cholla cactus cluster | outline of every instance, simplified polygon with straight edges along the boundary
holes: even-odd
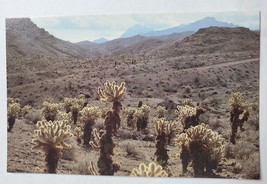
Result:
[[[100,100],[104,102],[119,102],[123,97],[126,91],[125,83],[123,81],[120,85],[116,85],[116,83],[114,80],[111,84],[108,80],[104,85],[104,89],[98,88],[98,93],[100,97]]]
[[[65,97],[64,100],[64,106],[67,114],[68,113],[71,111],[71,107],[73,102],[73,98],[71,98]]]
[[[77,122],[79,111],[81,111],[83,109],[85,100],[84,99],[84,95],[80,94],[78,98],[72,98],[71,102],[70,111],[71,109],[74,124],[77,124]]]
[[[57,113],[56,120],[57,118],[57,120],[66,122],[68,125],[71,125],[72,120],[72,116],[70,112],[68,113],[60,111]]]
[[[156,109],[157,117],[159,118],[163,118],[166,112],[167,112],[166,108],[162,106],[158,106]]]
[[[123,113],[126,115],[126,120],[128,128],[129,127],[135,127],[134,115],[136,111],[136,108],[132,107],[126,107],[128,108],[124,109]]]
[[[15,117],[15,119],[18,115],[21,109],[20,104],[16,102],[12,103],[8,103],[7,113],[8,117]]]
[[[194,106],[193,103],[192,99],[186,98],[188,99],[184,99],[182,102],[183,105],[186,106],[184,105],[190,106]]]
[[[224,138],[216,132],[215,132],[208,128],[208,125],[200,124],[200,125],[187,129],[185,133],[180,134],[177,139],[177,144],[181,152],[181,157],[183,165],[183,170],[185,170],[188,164],[187,162],[192,159],[193,164],[194,172],[196,176],[209,175],[212,173],[212,169],[215,169],[220,161],[224,157],[225,142]],[[190,154],[185,156],[185,153]],[[203,169],[206,168],[206,171]]]
[[[32,107],[30,105],[26,105],[20,110],[22,111],[24,115],[28,113],[29,113],[29,112]]]
[[[101,115],[101,111],[98,107],[92,106],[88,106],[84,108],[80,112],[81,116],[80,119],[84,126],[83,127],[84,132],[83,133],[84,141],[84,145],[89,145],[90,139],[91,139],[92,127],[95,123],[95,122]]]
[[[87,106],[81,110],[80,113],[81,115],[80,120],[85,123],[86,122],[92,121],[94,122],[100,117],[102,112],[101,111],[99,107],[93,106]]]
[[[76,137],[76,141],[80,144],[82,140],[83,135],[83,131],[81,127],[79,126],[75,127],[74,130],[75,134],[74,134]]]
[[[155,164],[157,163],[151,162],[148,166],[144,164],[145,163],[140,164],[138,168],[133,169],[130,175],[131,176],[135,176],[152,177],[168,177],[168,173],[162,168],[162,166]]]
[[[179,121],[182,123],[184,130],[188,129],[189,127],[198,125],[200,123],[199,120],[199,116],[205,112],[204,108],[198,105],[194,107],[190,105],[185,105],[183,106],[177,106],[177,108],[175,112],[178,116]],[[185,100],[187,101],[182,103],[188,104],[192,104],[192,101],[190,100]]]
[[[137,108],[137,109],[133,116],[134,116],[134,119],[136,123],[137,129],[138,131],[142,130],[146,128],[148,124],[149,114],[151,110],[151,108],[147,105],[143,104],[145,105],[140,106],[142,107]]]
[[[67,142],[69,138],[73,135],[71,132],[70,126],[65,123],[62,121],[53,121],[55,122],[49,121],[44,120],[42,121],[37,122],[37,129],[34,131],[34,135],[32,141],[34,145],[32,149],[38,149],[44,151],[46,156],[45,160],[47,163],[47,172],[50,173],[56,173],[57,164],[60,156],[61,154],[62,149],[72,147]]]
[[[16,119],[17,118],[19,113],[21,109],[20,104],[18,99],[8,98],[7,103],[8,101],[7,108],[8,124],[9,125],[8,130],[9,133],[12,129],[15,123]]]
[[[43,104],[42,113],[43,113],[46,120],[49,121],[54,121],[58,113],[60,108],[60,104],[56,103],[53,103],[48,101],[44,101]]]
[[[236,135],[238,128],[239,126],[242,131],[243,129],[243,125],[245,121],[247,121],[250,115],[252,107],[250,107],[252,106],[243,100],[241,93],[237,92],[232,94],[229,100],[230,108],[230,113],[231,129],[231,133],[230,142],[234,144],[236,143]]]

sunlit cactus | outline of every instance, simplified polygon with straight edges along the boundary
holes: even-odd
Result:
[[[184,131],[185,130],[189,128],[189,127],[198,125],[200,123],[199,116],[204,113],[205,113],[205,109],[203,108],[199,105],[195,106],[195,107],[187,105],[183,105],[185,106],[177,106],[177,108],[175,112],[177,115],[180,122],[182,123]],[[188,104],[189,102],[185,102],[183,102]],[[190,100],[190,104],[191,102]]]
[[[71,111],[71,107],[73,103],[73,98],[71,98],[65,97],[64,100],[64,106],[67,114],[68,113]]]
[[[83,95],[79,95],[79,97],[77,98],[73,98],[72,101],[72,105],[70,107],[71,113],[72,111],[73,123],[76,124],[77,124],[78,117],[79,111],[81,111],[83,109],[84,105],[85,102],[84,97]]]
[[[70,126],[65,123],[66,122],[60,121],[53,121],[55,122],[49,121],[44,120],[42,121],[37,122],[37,128],[34,132],[33,138],[32,141],[34,145],[32,149],[36,149],[44,151],[45,155],[45,159],[48,173],[56,173],[57,166],[59,158],[62,153],[61,151],[65,148],[69,148],[72,146],[67,143],[68,139],[72,137],[73,134],[71,132]]]
[[[80,119],[83,124],[83,131],[84,145],[89,145],[90,139],[91,139],[92,127],[95,123],[95,122],[101,115],[101,111],[98,107],[92,106],[88,106],[84,108],[80,112],[81,116]]]
[[[147,126],[149,121],[149,116],[151,109],[149,106],[144,104],[144,105],[140,106],[142,107],[137,108],[136,112],[134,114],[134,119],[136,123],[137,129],[139,131],[144,129],[148,127]]]
[[[106,116],[105,122],[104,125],[104,129],[99,132],[96,130],[93,131],[94,136],[94,140],[90,142],[91,147],[96,150],[99,150],[100,154],[100,156],[97,163],[98,169],[98,173],[101,175],[112,175],[120,169],[120,165],[116,163],[114,163],[112,157],[114,154],[113,150],[115,146],[115,145],[112,138],[113,129],[112,122],[112,113],[113,112],[109,111]]]
[[[168,153],[167,147],[166,149],[167,144],[166,146],[168,140],[168,136],[170,132],[168,127],[170,122],[166,120],[163,118],[159,119],[158,119],[155,124],[155,128],[157,136],[156,139],[156,150],[155,154],[157,162],[161,164],[164,168],[165,167],[167,166],[169,157],[167,151]]]
[[[100,100],[104,102],[111,102],[113,103],[112,110],[111,119],[113,131],[114,135],[120,127],[121,119],[119,115],[120,112],[122,108],[122,105],[120,101],[122,100],[125,94],[126,90],[125,83],[123,82],[119,85],[118,86],[114,80],[111,84],[108,80],[104,85],[104,89],[98,88],[98,93],[100,97]]]
[[[30,109],[31,109],[33,108],[29,105],[26,105],[22,108],[21,109],[22,112],[25,116],[28,112],[29,114]]]
[[[238,93],[232,93],[230,99],[229,98],[230,110],[230,115],[231,129],[231,133],[230,142],[234,144],[236,143],[236,134],[239,126],[242,131],[243,131],[243,125],[248,119],[250,115],[252,109],[251,105],[244,101],[244,100],[242,97],[241,93],[237,92]]]
[[[13,129],[16,119],[17,118],[19,113],[21,109],[20,104],[18,99],[8,98],[7,110],[8,122],[8,132],[11,132],[12,128]]]
[[[125,83],[123,81],[120,85],[116,85],[116,83],[114,80],[111,84],[108,80],[104,85],[104,89],[102,90],[99,86],[98,91],[98,93],[100,97],[100,100],[104,102],[117,102],[121,101],[126,91]]]
[[[99,175],[97,168],[95,166],[91,160],[89,167],[88,168],[88,169],[92,176],[93,175]]]
[[[134,176],[149,177],[168,177],[168,173],[162,168],[162,166],[155,164],[157,163],[151,162],[148,166],[145,164],[144,163],[140,164],[138,168],[134,168],[131,173],[130,176]]]
[[[133,107],[128,107],[124,109],[123,112],[126,116],[126,123],[128,127],[130,127],[134,128],[135,126],[134,115],[137,109]]]
[[[159,118],[163,118],[164,117],[166,112],[167,112],[166,108],[162,106],[158,106],[156,109],[157,117]]]
[[[193,106],[194,106],[193,103],[192,99],[186,98],[188,99],[184,99],[182,102],[182,105],[186,106],[184,105]]]
[[[47,101],[44,101],[42,107],[43,105],[42,112],[44,116],[47,121],[53,121],[55,120],[60,108],[60,104]]]
[[[225,142],[224,138],[219,133],[215,132],[208,128],[209,125],[201,124],[194,127],[191,127],[186,130],[185,133],[180,134],[177,139],[177,144],[179,148],[180,152],[180,158],[182,159],[183,167],[183,171],[185,172],[187,168],[190,159],[192,160],[194,172],[195,176],[212,175],[212,170],[217,168],[218,164],[224,156]]]
[[[71,125],[72,119],[72,114],[70,112],[68,113],[60,111],[58,111],[56,118],[56,120],[63,121],[67,123],[69,125]]]
[[[76,137],[76,141],[80,144],[82,142],[83,132],[82,127],[78,126],[74,128],[74,130],[75,134],[74,134]]]
[[[101,118],[104,119],[105,119],[107,112],[112,110],[112,109],[108,107],[105,107],[101,109]]]

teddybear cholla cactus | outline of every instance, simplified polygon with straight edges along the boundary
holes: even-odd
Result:
[[[8,120],[8,131],[9,133],[12,129],[15,123],[17,117],[20,111],[21,110],[20,105],[18,101],[18,99],[8,98],[7,102],[8,102],[7,112]]]
[[[167,111],[165,107],[161,106],[158,106],[156,109],[157,117],[159,118],[163,118],[166,112]]]
[[[125,83],[123,81],[120,85],[116,85],[116,83],[114,80],[111,84],[108,80],[104,85],[104,89],[98,88],[98,93],[100,97],[100,100],[104,102],[113,102],[113,106],[112,108],[113,110],[111,116],[112,127],[115,135],[117,131],[118,130],[120,126],[121,119],[119,115],[121,108],[122,110],[122,105],[120,101],[121,101],[126,91]]]
[[[166,122],[162,119],[161,119],[156,122],[155,127],[157,135],[156,140],[156,150],[155,154],[157,162],[161,164],[164,168],[165,167],[167,166],[169,157],[167,152],[168,150],[166,148],[167,136],[167,122]]]
[[[230,113],[231,129],[231,133],[230,142],[234,144],[236,143],[236,134],[239,126],[242,131],[243,131],[243,125],[245,121],[247,121],[250,115],[251,107],[251,105],[245,102],[242,98],[241,93],[237,92],[232,94],[229,100],[230,106]]]
[[[70,112],[68,113],[60,111],[57,113],[56,120],[63,121],[68,125],[71,125],[72,120],[72,116]]]
[[[133,169],[130,175],[131,176],[137,176],[154,177],[168,177],[168,173],[162,168],[162,166],[155,164],[157,163],[151,162],[148,166],[144,164],[145,163],[140,164],[138,168]]]
[[[81,123],[82,121],[84,125],[83,130],[84,145],[89,145],[90,139],[91,139],[92,127],[95,123],[95,122],[101,115],[101,110],[97,107],[92,106],[88,106],[84,108],[83,109],[80,113],[81,115],[81,119],[80,117]]]
[[[114,175],[114,173],[118,171],[120,167],[118,163],[113,163],[112,156],[114,155],[113,150],[115,146],[115,145],[112,138],[113,129],[112,118],[112,113],[113,112],[109,111],[106,116],[106,117],[104,125],[104,131],[102,130],[98,133],[97,130],[92,131],[94,132],[94,140],[90,141],[90,145],[96,150],[100,150],[100,156],[97,163],[99,169],[98,172],[101,175]]]
[[[84,95],[82,94],[77,97],[79,98],[74,98],[72,99],[70,109],[72,113],[73,121],[74,124],[77,124],[78,117],[79,111],[81,111],[83,109],[85,100],[84,99]]]
[[[207,125],[203,124],[187,129],[185,133],[180,134],[177,139],[177,143],[179,148],[181,152],[180,157],[182,159],[183,169],[184,173],[187,169],[188,163],[190,159],[192,159],[194,172],[195,176],[212,175],[212,169],[216,169],[218,164],[223,157],[225,146],[225,141],[223,137],[216,132],[213,132]],[[205,167],[207,169],[204,171]]]
[[[205,113],[205,109],[198,105],[195,107],[190,106],[192,105],[186,105],[182,106],[177,106],[177,108],[175,112],[178,116],[180,122],[182,123],[184,130],[188,129],[189,127],[198,125],[200,123],[199,116],[204,113]],[[187,100],[182,103],[189,104],[193,103],[189,100]]]
[[[145,129],[147,127],[149,119],[149,115],[151,108],[147,105],[142,105],[141,107],[137,108],[136,112],[134,114],[134,119],[136,123],[137,129],[139,131]]]
[[[55,122],[49,121],[49,122],[45,120],[37,122],[37,130],[34,131],[34,136],[32,140],[35,146],[31,149],[39,149],[45,152],[46,157],[45,160],[47,163],[47,172],[50,173],[56,173],[57,164],[61,154],[62,149],[71,147],[72,146],[67,143],[67,141],[72,135],[70,128],[69,124],[68,126],[64,121],[53,121]]]
[[[49,121],[54,121],[58,113],[60,108],[60,104],[56,103],[50,102],[50,100],[46,101],[44,101],[43,104],[42,113],[43,113],[46,120]]]
[[[127,107],[126,110],[125,108],[123,112],[126,116],[126,122],[128,127],[130,127],[134,128],[135,126],[134,119],[134,115],[137,109],[133,107]]]

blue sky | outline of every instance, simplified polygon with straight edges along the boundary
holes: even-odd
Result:
[[[88,16],[58,17],[35,18],[31,18],[33,22],[37,24],[38,27],[46,29],[50,33],[55,36],[59,38],[67,41],[76,42],[87,40],[92,41],[103,37],[109,40],[115,39],[119,37],[130,27],[136,24],[139,24],[144,26],[149,27],[155,30],[160,30],[168,28],[177,26],[181,24],[187,24],[203,18],[208,16],[215,17],[219,21],[221,21],[235,24],[236,25],[247,27],[251,29],[259,29],[259,12],[252,11],[254,12],[224,12],[216,13],[212,12],[208,13],[203,12],[201,13],[188,13],[166,14],[136,14],[114,15],[92,15]]]

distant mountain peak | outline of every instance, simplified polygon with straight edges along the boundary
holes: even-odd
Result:
[[[101,38],[95,40],[92,42],[99,44],[104,43],[108,41],[106,38],[101,37]]]
[[[137,35],[142,35],[149,32],[153,31],[153,29],[139,24],[136,24],[132,26],[126,30],[127,31],[123,33],[120,37],[121,38],[126,38],[131,37]]]

